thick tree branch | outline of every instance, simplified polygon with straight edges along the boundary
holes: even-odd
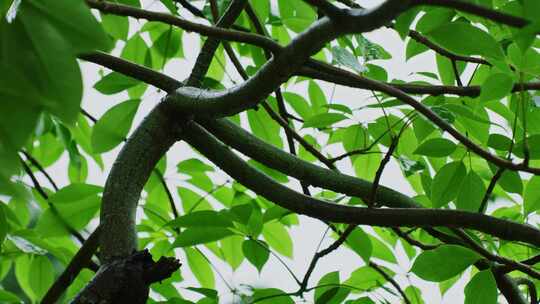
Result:
[[[355,74],[340,68],[321,62],[314,60],[309,60],[306,65],[300,68],[295,74],[301,76],[313,78],[349,87],[378,91],[377,87],[372,84],[373,80],[360,75]],[[453,95],[471,97],[478,97],[480,94],[481,86],[465,86],[461,87],[457,86],[431,85],[405,84],[386,83],[382,82],[381,83],[398,89],[405,93],[414,94],[430,95],[435,96],[448,94]],[[523,89],[525,90],[540,90],[540,82],[530,82],[532,83],[515,84],[511,92],[517,92]]]
[[[486,160],[500,167],[516,171],[523,171],[535,174],[540,176],[540,168],[533,168],[523,163],[514,163],[491,153],[475,143],[466,136],[462,134],[447,122],[425,105],[419,102],[401,90],[397,88],[375,80],[365,78],[361,78],[364,83],[374,90],[385,93],[412,107],[430,120],[442,130],[447,132],[470,150]],[[343,73],[347,73],[356,78],[356,75],[346,71],[341,72]],[[331,69],[335,69],[333,66],[327,66]]]
[[[176,140],[176,135],[170,130],[180,129],[183,122],[180,118],[172,119],[166,104],[161,103],[147,116],[126,142],[113,165],[106,182],[103,194],[100,219],[100,224],[102,228],[101,246],[102,258],[106,264],[115,258],[129,256],[136,248],[137,241],[135,223],[135,215],[138,202],[143,187],[156,164]]]
[[[263,173],[253,168],[232,152],[228,148],[195,122],[191,122],[185,127],[182,137],[202,154],[236,180],[254,192],[279,205],[294,212],[330,222],[387,227],[398,227],[402,226],[415,227],[452,227],[474,229],[506,240],[521,241],[536,246],[540,246],[540,230],[528,225],[513,222],[481,214],[455,210],[422,209],[418,208],[405,209],[385,208],[363,208],[337,204],[306,196],[288,188],[275,181]]]
[[[200,87],[202,79],[206,74],[210,64],[220,42],[220,38],[212,37],[205,42],[197,58],[191,73],[186,83],[187,86],[194,87]],[[232,1],[222,17],[218,21],[215,25],[219,28],[225,28],[231,26],[238,17],[246,4],[247,0],[235,0],[237,1]]]
[[[285,81],[312,55],[321,49],[328,42],[348,32],[365,32],[373,30],[385,24],[394,18],[408,6],[402,1],[390,0],[371,10],[366,10],[351,16],[351,24],[336,24],[327,18],[322,18],[316,22],[305,31],[300,34],[278,54],[269,61],[249,80],[239,85],[224,91],[203,91],[189,87],[183,87],[167,97],[170,102],[175,104],[179,110],[193,113],[199,116],[227,116],[235,114],[249,108],[253,107]]]
[[[230,122],[223,119],[213,121],[204,121],[204,125],[212,134],[231,147],[267,166],[315,186],[352,196],[368,200],[371,193],[372,183],[358,178],[339,173],[335,171],[322,168],[318,166],[302,160],[275,147],[266,143]],[[394,190],[381,185],[375,199],[379,205],[383,205],[398,208],[416,208],[420,206],[412,199]]]

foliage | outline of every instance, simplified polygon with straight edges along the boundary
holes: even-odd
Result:
[[[108,173],[124,163],[118,148],[138,144],[137,128],[153,133],[151,125],[133,123],[142,103],[169,105],[175,121],[191,120],[203,126],[219,140],[249,157],[244,164],[266,174],[260,179],[247,169],[231,170],[217,156],[196,146],[195,140],[181,134],[186,124],[162,131],[193,146],[177,164],[158,154],[147,179],[141,176],[142,194],[137,211],[138,247],[149,248],[154,257],[177,255],[184,262],[180,273],[152,286],[150,303],[210,303],[217,303],[232,291],[241,303],[289,303],[311,291],[313,303],[428,303],[423,282],[437,283],[442,295],[461,279],[465,303],[495,303],[504,296],[509,302],[513,292],[500,288],[504,284],[526,286],[521,297],[533,297],[540,288],[539,260],[540,164],[540,6],[537,0],[430,1],[394,12],[391,24],[380,24],[385,35],[399,35],[406,58],[400,58],[400,53],[343,21],[363,14],[340,15],[333,5],[358,10],[363,1],[250,0],[229,30],[208,26],[238,0],[197,1],[161,0],[152,5],[140,0],[95,1],[71,0],[7,0],[0,3],[0,233],[0,303],[40,302],[99,221],[99,210],[107,192],[121,191],[124,181],[101,179],[96,186],[89,176]],[[201,45],[215,38],[226,40],[212,55],[196,101],[190,104],[181,82],[161,74],[179,62],[194,64],[194,58],[188,57],[188,32],[199,33]],[[290,230],[303,223],[303,214],[322,219],[330,231],[321,237],[335,242],[326,249],[320,247],[304,275],[297,277],[288,265],[300,249]],[[234,271],[242,267],[265,277],[276,271],[287,271],[298,285],[286,290],[240,281],[247,289],[219,289],[217,262],[226,264]],[[208,92],[236,86],[270,74],[268,66],[286,63],[277,44],[287,46],[295,62],[274,69],[274,75],[234,102],[251,104],[225,104],[226,115],[201,113],[196,107],[221,102]],[[309,280],[313,269],[338,247],[356,254],[354,262]],[[294,48],[296,42],[330,17],[338,27],[351,26],[329,39]],[[234,123],[222,129],[240,127],[264,142],[241,138],[254,152],[213,129],[211,119],[224,116]],[[86,91],[116,100],[97,120],[80,105]],[[415,65],[409,76],[396,79],[391,63],[402,61],[415,63],[420,55],[434,62],[433,68]],[[61,299],[67,303],[91,280],[93,273],[87,268],[78,274]],[[80,64],[84,60],[103,66],[93,87],[84,85]],[[341,207],[373,211],[374,217],[326,219]],[[369,97],[349,96],[350,100],[334,99],[335,85],[365,90]],[[409,185],[410,198],[381,185],[396,184],[393,178]],[[275,200],[271,192],[288,195],[283,186],[303,191],[304,195],[282,197],[286,202]],[[434,218],[414,222],[418,210],[433,210]],[[148,160],[131,158],[133,178],[140,173],[137,164]],[[289,162],[273,149],[279,149],[297,156]],[[326,201],[326,213],[309,210]],[[397,215],[387,219],[377,215],[378,209]],[[55,180],[65,175],[68,182],[58,187]],[[129,239],[120,232],[104,238]],[[139,197],[139,193],[122,193],[127,199]],[[142,9],[164,12],[157,17]],[[183,279],[191,272],[197,283]],[[222,170],[233,178],[224,182]],[[113,165],[109,153],[120,160]],[[339,173],[352,171],[353,177]],[[254,180],[254,186],[241,179]]]

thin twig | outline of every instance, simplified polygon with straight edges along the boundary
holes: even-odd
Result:
[[[533,278],[540,279],[540,272],[533,269],[528,265],[523,264],[519,262],[515,261],[493,254],[484,248],[470,237],[467,233],[460,229],[452,228],[451,230],[457,235],[471,248],[487,259],[491,261],[499,263],[503,265],[508,265],[512,267],[516,270],[518,270],[533,277]]]
[[[24,150],[21,150],[21,152],[32,165],[34,166],[44,175],[55,191],[58,191],[59,189],[57,185],[50,175],[47,172],[38,160],[37,160],[30,154]]]
[[[49,207],[51,211],[57,218],[64,228],[72,235],[82,244],[85,242],[85,239],[80,233],[70,226],[68,222],[61,216],[56,207],[49,201],[49,197],[31,170],[25,162],[20,158],[19,158],[25,172],[30,178],[37,192],[46,200]]]
[[[411,304],[411,302],[403,290],[395,280],[382,269],[382,267],[370,260],[369,265],[369,266],[379,273],[382,276],[396,289],[403,299],[403,301],[407,304]]]

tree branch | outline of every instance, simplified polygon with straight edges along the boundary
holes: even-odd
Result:
[[[154,12],[120,4],[97,0],[85,0],[90,7],[97,9],[102,12],[122,16],[144,19],[150,21],[157,21],[176,26],[190,32],[195,32],[207,36],[211,36],[223,40],[228,40],[246,43],[258,46],[262,48],[277,52],[281,49],[280,45],[272,40],[260,35],[234,30],[224,29],[219,27],[209,26],[185,20],[167,13]]]
[[[473,3],[459,0],[413,0],[413,5],[426,5],[443,7],[452,8],[465,12],[491,20],[496,22],[514,27],[520,28],[526,26],[531,22],[523,18],[511,15],[494,10],[483,6],[477,5]]]
[[[398,227],[402,226],[417,227],[455,227],[473,229],[507,240],[520,241],[540,247],[540,230],[528,225],[513,222],[481,214],[457,210],[422,209],[418,208],[407,209],[381,208],[374,209],[335,204],[315,198],[306,196],[284,186],[249,165],[233,153],[228,148],[195,122],[191,122],[185,126],[182,136],[186,141],[232,177],[254,192],[279,205],[294,212],[330,222],[387,227]]]
[[[96,252],[99,245],[100,232],[101,231],[99,226],[87,239],[79,250],[71,260],[60,276],[56,280],[47,292],[41,302],[43,304],[52,304],[56,303],[65,290],[69,287],[83,268],[88,266],[94,253]]]

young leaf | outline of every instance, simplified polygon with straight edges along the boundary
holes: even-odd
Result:
[[[411,270],[415,274],[419,277],[425,280],[435,282],[440,282],[448,279],[460,273],[475,262],[481,258],[478,254],[471,250],[457,245],[442,245],[435,249],[422,252],[415,260]]]

